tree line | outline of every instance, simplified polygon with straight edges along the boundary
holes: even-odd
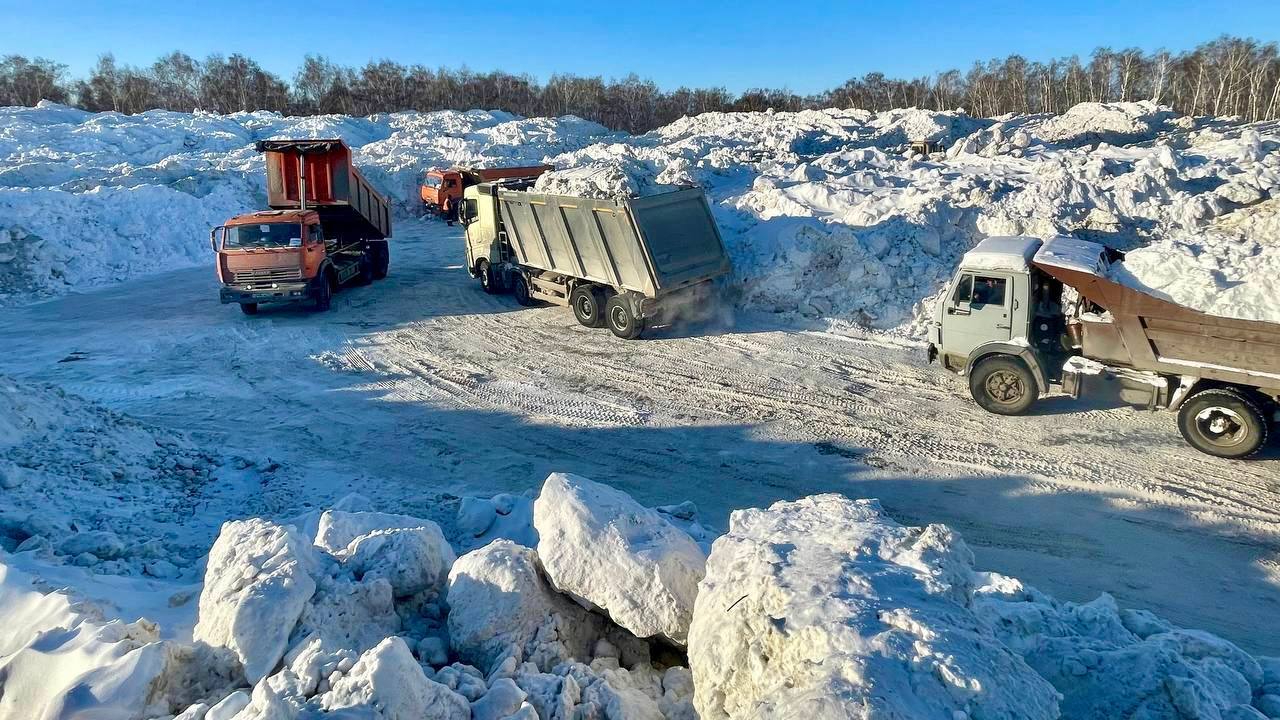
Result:
[[[1184,52],[1096,49],[1090,56],[1033,61],[1018,55],[976,63],[967,71],[949,70],[927,77],[896,79],[874,71],[825,92],[804,96],[782,89],[755,88],[735,95],[722,87],[664,89],[633,74],[617,80],[556,73],[542,83],[529,75],[406,65],[382,59],[359,68],[338,65],[321,56],[308,55],[288,82],[242,54],[212,55],[199,61],[182,52],[169,53],[148,66],[121,65],[111,54],[102,55],[85,78],[69,78],[66,65],[47,59],[10,55],[0,58],[0,106],[37,104],[42,98],[92,111],[138,112],[160,109],[189,112],[197,109],[221,113],[263,110],[299,115],[336,113],[358,115],[406,110],[499,109],[527,116],[575,115],[637,134],[686,116],[711,111],[795,110],[826,107],[859,108],[875,111],[911,106],[941,111],[962,108],[974,116],[992,117],[1007,113],[1059,113],[1078,103],[1152,100],[1189,115],[1237,116],[1249,120],[1280,118],[1280,54],[1275,43],[1225,36]]]

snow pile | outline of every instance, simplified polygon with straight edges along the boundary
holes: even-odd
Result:
[[[712,720],[716,718],[879,717],[1070,718],[1251,718],[1280,709],[1280,660],[1252,657],[1209,633],[1178,629],[1147,612],[1119,609],[1108,595],[1086,604],[1062,603],[1008,577],[976,572],[964,541],[945,527],[905,528],[886,516],[876,502],[824,495],[733,514],[729,533],[715,541],[693,604],[687,661],[666,642],[652,644],[558,590],[551,580],[629,624],[643,606],[665,622],[667,606],[652,599],[689,590],[681,575],[702,555],[671,521],[700,525],[688,504],[648,511],[618,491],[573,476],[553,474],[527,513],[505,496],[486,501],[537,523],[537,549],[500,538],[456,558],[440,528],[427,519],[370,511],[354,496],[292,525],[256,518],[226,522],[208,555],[193,637],[164,639],[156,623],[110,621],[101,606],[39,591],[36,579],[0,564],[0,717],[175,717],[184,720],[268,720],[321,716],[466,720]],[[57,405],[46,405],[0,427],[4,442],[59,421]],[[484,502],[476,500],[462,517],[488,517]]]
[[[697,709],[702,720],[744,717],[769,718],[922,717],[1057,718],[1057,692],[982,625],[969,607],[973,579],[971,553],[961,540],[945,527],[905,528],[886,517],[876,501],[852,501],[830,494],[732,514],[730,532],[715,542],[699,594],[689,644],[690,665],[697,690]]]
[[[367,118],[152,112],[131,116],[86,113],[54,105],[0,110],[0,298],[21,299],[111,282],[162,269],[208,262],[207,230],[228,216],[263,204],[262,165],[252,142],[269,137],[336,136],[346,139],[362,172],[403,210],[416,208],[417,183],[425,169],[457,163],[494,165],[550,162],[561,169],[538,178],[539,191],[618,199],[695,184],[706,188],[732,257],[745,306],[766,311],[802,314],[885,329],[909,330],[965,251],[986,235],[1076,235],[1127,250],[1148,245],[1155,258],[1171,252],[1164,242],[1181,243],[1207,271],[1173,281],[1157,261],[1136,266],[1141,280],[1173,297],[1204,303],[1226,288],[1232,302],[1263,310],[1280,227],[1274,207],[1262,210],[1280,184],[1280,133],[1274,123],[1241,124],[1227,119],[1185,118],[1150,103],[1084,103],[1060,115],[1036,114],[977,119],[960,112],[838,110],[702,114],[635,137],[613,132],[579,118],[520,118],[499,112],[398,113]],[[925,159],[903,151],[905,143],[928,140],[948,149]]]
[[[340,136],[354,149],[354,161],[369,180],[403,209],[416,208],[417,182],[427,169],[459,163],[488,164],[540,164],[546,156],[581,147],[607,134],[606,128],[575,117],[522,119],[504,112],[410,112],[359,118],[339,116],[285,117],[266,112],[225,115],[155,111],[129,116],[112,113],[89,113],[44,102],[37,108],[0,108],[0,299],[23,300],[101,285],[160,270],[209,263],[208,231],[234,214],[264,207],[265,190],[262,158],[252,147],[258,139]]]
[[[627,140],[599,144],[552,158],[561,170],[541,177],[541,189],[600,197],[646,194],[690,182],[706,188],[733,260],[745,305],[768,311],[818,316],[885,329],[909,328],[952,273],[962,253],[988,235],[1076,235],[1126,249],[1154,243],[1151,253],[1160,256],[1164,237],[1182,237],[1225,276],[1213,282],[1200,275],[1178,281],[1189,289],[1181,295],[1202,304],[1223,286],[1238,288],[1231,301],[1265,309],[1271,274],[1250,259],[1256,247],[1280,244],[1273,214],[1250,212],[1280,185],[1280,138],[1272,125],[1239,126],[1215,120],[1214,136],[1191,141],[1203,121],[1175,117],[1168,109],[1145,103],[1083,104],[1062,115],[1007,116],[989,122],[957,114],[899,110],[876,114],[842,110],[771,113],[704,114]],[[945,158],[924,159],[902,153],[898,146],[910,140],[933,140],[950,145]],[[1261,222],[1233,219],[1251,215]]]
[[[1027,663],[1064,695],[1061,701],[1062,717],[1084,720],[1155,718],[1257,718],[1261,709],[1274,716],[1280,708],[1277,679],[1275,659],[1267,662],[1273,673],[1268,681],[1261,663],[1232,644],[1207,632],[1179,629],[1143,610],[1121,610],[1108,594],[1086,604],[1060,602],[1005,576],[991,575],[975,592],[973,610],[1007,646],[1022,654]]]
[[[1280,242],[1243,238],[1239,240],[1222,240],[1214,246],[1215,252],[1206,252],[1204,239],[1185,236],[1160,240],[1146,247],[1128,253],[1124,263],[1112,265],[1112,278],[1119,282],[1210,314],[1243,319],[1280,322],[1280,311],[1273,291],[1264,291],[1263,281],[1267,278],[1280,278]]]
[[[704,574],[706,557],[691,537],[668,522],[659,512],[642,507],[623,492],[574,475],[553,473],[546,481],[534,508],[534,522],[539,534],[538,555],[553,586],[579,600],[586,608],[602,610],[616,623],[640,637],[661,636],[682,646],[686,641],[698,584]]]
[[[53,387],[20,382],[0,374],[0,488],[6,500],[0,510],[0,547],[7,551],[28,554],[53,564],[75,564],[99,573],[167,578],[181,575],[199,559],[216,530],[215,521],[196,515],[195,508],[208,487],[236,476],[248,463],[205,453],[184,437],[149,426]],[[172,523],[183,523],[187,529],[182,540],[158,541]]]

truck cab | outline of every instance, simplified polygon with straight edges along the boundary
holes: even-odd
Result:
[[[432,169],[424,175],[420,188],[420,196],[427,209],[438,213],[451,221],[456,216],[458,200],[462,198],[464,178],[460,170],[451,169]]]
[[[256,314],[259,304],[293,302],[314,298],[319,291],[316,280],[326,265],[328,251],[318,212],[271,210],[235,216],[211,231],[210,244],[217,257],[216,272],[221,283],[220,298],[222,303],[239,303],[247,314]]]
[[[986,392],[974,396],[989,410],[1007,415],[1022,412],[1054,383],[1061,380],[1060,370],[1069,353],[1063,342],[1065,326],[1062,304],[1062,283],[1031,264],[1043,241],[1030,237],[993,237],[983,240],[963,258],[945,293],[937,300],[929,330],[929,359],[981,383]],[[974,371],[983,365],[981,374]]]
[[[464,191],[462,200],[458,205],[457,218],[465,227],[465,253],[467,270],[471,277],[480,279],[482,287],[488,293],[499,293],[506,289],[505,275],[500,269],[511,260],[501,225],[498,208],[497,195],[500,188],[522,188],[530,186],[532,182],[525,180],[485,183],[468,186]]]

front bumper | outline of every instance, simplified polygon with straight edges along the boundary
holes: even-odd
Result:
[[[259,286],[223,285],[220,290],[220,303],[225,304],[233,303],[244,304],[265,304],[299,302],[309,299],[312,295],[311,284],[306,282],[296,282],[294,283],[276,283],[270,286],[264,285]]]

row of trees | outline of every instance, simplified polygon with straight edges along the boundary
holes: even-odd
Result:
[[[710,111],[791,110],[820,107],[854,107],[877,111],[898,107],[965,108],[973,115],[993,116],[1011,112],[1061,112],[1079,102],[1153,100],[1188,114],[1237,115],[1251,120],[1280,118],[1280,55],[1276,44],[1226,36],[1184,52],[1097,49],[1088,59],[1073,57],[1035,62],[1017,55],[975,64],[968,72],[949,70],[930,77],[895,79],[873,72],[818,95],[800,96],[783,89],[752,89],[735,96],[722,87],[663,90],[634,74],[620,80],[557,74],[542,83],[528,75],[408,66],[385,60],[356,68],[336,65],[323,57],[309,56],[289,83],[242,55],[213,55],[201,61],[176,51],[143,68],[121,64],[107,53],[84,79],[68,79],[66,66],[47,59],[12,55],[0,58],[0,105],[33,105],[42,99],[74,104],[88,110],[134,113],[156,108],[184,111],[201,109],[218,112],[269,110],[295,114],[341,113],[359,115],[402,110],[501,109],[528,116],[574,114],[619,129],[640,133],[687,115]]]

